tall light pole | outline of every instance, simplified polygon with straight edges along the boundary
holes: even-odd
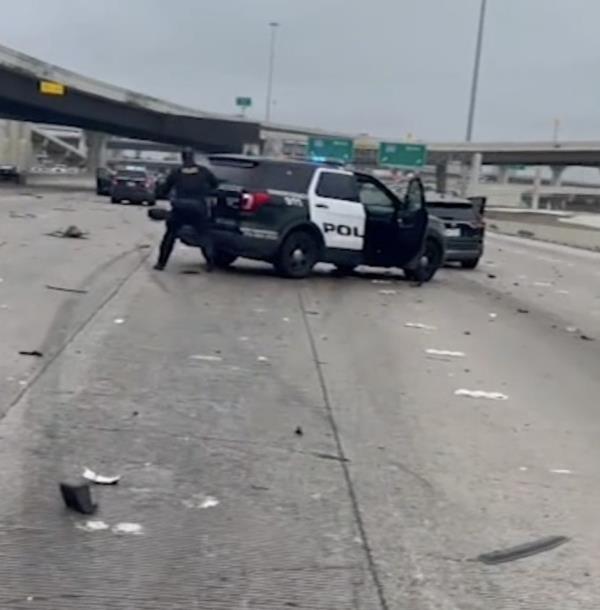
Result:
[[[269,23],[269,27],[271,28],[270,45],[267,88],[265,120],[268,122],[270,120],[272,104],[272,92],[275,60],[276,38],[277,29],[280,24],[274,21]]]
[[[473,72],[469,110],[466,137],[467,143],[472,140],[477,98],[480,67],[483,42],[484,31],[487,0],[481,0],[480,16],[475,55],[474,67]]]

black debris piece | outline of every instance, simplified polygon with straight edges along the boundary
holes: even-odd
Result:
[[[471,331],[464,331],[464,335],[469,336],[472,334]]]
[[[490,279],[495,279],[498,277],[494,274],[489,273],[488,275],[487,273],[487,277]]]
[[[523,314],[528,314],[529,312],[529,310],[524,308],[519,308],[518,307],[517,312]]]
[[[298,436],[303,436],[303,430],[301,426],[298,426],[295,430],[295,434]]]
[[[513,286],[517,287],[521,285],[517,282],[515,282],[514,281]]]
[[[311,454],[318,458],[323,459],[337,461],[346,463],[351,461],[348,458],[340,456],[324,453],[315,452],[315,453]]]
[[[316,316],[321,314],[320,313],[319,311],[311,310],[306,310],[305,313],[307,315],[312,315]]]
[[[76,512],[83,514],[90,515],[95,513],[98,505],[93,502],[91,489],[90,485],[86,483],[82,484],[74,485],[66,483],[60,483],[60,489],[63,500],[68,508]]]
[[[61,238],[80,239],[87,239],[89,233],[81,230],[80,228],[75,225],[69,225],[65,230],[60,229],[47,234],[49,236]]]
[[[36,357],[41,358],[43,357],[43,353],[39,352],[41,351],[35,350],[28,351],[22,350],[24,351],[19,351],[19,355]]]
[[[23,213],[11,211],[9,213],[10,218],[37,218],[36,214],[30,213]]]
[[[533,231],[520,229],[520,230],[517,231],[517,235],[521,237],[531,238],[535,236],[535,234]]]
[[[270,488],[265,486],[256,485],[252,484],[254,485],[251,485],[251,489],[258,491],[269,491]]]
[[[564,536],[551,536],[531,542],[505,549],[483,554],[478,556],[477,560],[488,565],[493,565],[513,561],[551,550],[569,541],[569,538]]]
[[[580,339],[584,341],[592,341],[596,340],[594,338],[584,334],[582,334],[581,336],[580,334]]]
[[[86,294],[89,292],[86,290],[82,289],[70,288],[58,286],[50,285],[46,285],[46,288],[50,290],[57,291],[72,293],[77,294]]]

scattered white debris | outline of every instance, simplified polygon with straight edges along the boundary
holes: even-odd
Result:
[[[223,360],[222,357],[218,356],[210,355],[203,355],[197,354],[190,356],[191,361],[192,360],[198,361],[215,362],[220,362]]]
[[[19,385],[23,386],[27,386],[27,380],[20,380],[19,383]]]
[[[397,293],[397,291],[392,289],[385,289],[377,291],[382,295],[396,295]]]
[[[28,595],[30,596],[27,596],[26,600],[27,602],[31,602],[35,600],[34,596]]]
[[[181,501],[186,508],[195,509],[208,509],[216,507],[220,504],[219,500],[215,497],[210,495],[206,496],[202,494],[196,494],[190,499],[185,500]]]
[[[125,323],[125,320],[122,318],[116,318],[114,321],[115,324],[120,325]]]
[[[266,309],[262,308],[255,308],[254,311],[254,313],[261,314],[266,312]]]
[[[95,532],[99,531],[108,530],[110,526],[106,523],[102,521],[85,521],[87,522],[77,524],[76,527],[84,531],[91,532]]]
[[[241,336],[243,337],[239,337],[239,341],[244,342],[246,342],[250,339],[246,336]]]
[[[541,281],[537,281],[533,283],[533,286],[538,287],[552,287],[552,283],[550,282]]]
[[[125,523],[120,523],[112,527],[111,531],[115,534],[122,534],[141,535],[143,532],[143,527],[139,524],[135,523],[131,523],[123,522]]]
[[[562,289],[560,290],[556,290],[557,294],[564,295],[568,295],[571,293],[567,290]]]
[[[528,467],[523,466],[518,469],[523,472],[528,471]]]
[[[97,484],[104,485],[114,485],[118,483],[121,478],[121,475],[111,476],[106,476],[100,475],[96,473],[90,469],[86,467],[83,473],[83,477],[87,480]]]
[[[388,285],[392,284],[392,280],[374,279],[370,282],[373,284],[384,285]]]
[[[493,321],[497,319],[498,315],[497,313],[490,313],[489,316],[490,321]]]
[[[575,326],[568,326],[564,329],[569,333],[575,333],[579,332],[579,328]]]
[[[458,351],[454,351],[434,349],[426,349],[426,353],[430,355],[442,356],[453,357],[461,358],[466,356],[465,352]]]
[[[323,496],[319,493],[315,493],[310,496],[312,500],[320,500],[322,497]]]
[[[288,323],[290,322],[290,318],[286,317],[284,317],[283,320],[283,322]]]
[[[550,472],[554,474],[572,474],[572,471],[569,469],[551,469]]]
[[[6,304],[2,304],[1,306],[0,304],[0,309],[5,310],[6,310],[10,307]]]
[[[270,360],[267,357],[263,356],[258,356],[257,360],[260,362],[267,362]]]
[[[462,396],[472,398],[480,398],[494,400],[499,400],[503,401],[508,400],[508,396],[499,392],[491,392],[478,390],[459,389],[455,391],[455,396]]]
[[[405,327],[410,328],[425,330],[436,330],[436,327],[421,323],[413,322],[406,322],[404,325]]]

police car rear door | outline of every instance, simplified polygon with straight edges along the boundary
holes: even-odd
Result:
[[[363,205],[359,202],[358,193],[358,187],[354,174],[348,171],[330,168],[318,168],[315,173],[309,189],[309,205],[311,221],[317,225],[323,234],[325,244],[328,249],[337,249],[359,251],[363,250],[366,214]]]

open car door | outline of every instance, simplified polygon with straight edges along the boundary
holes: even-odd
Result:
[[[397,224],[399,229],[398,266],[402,266],[408,263],[423,250],[428,221],[428,214],[426,206],[424,187],[420,178],[412,177],[409,182],[405,195],[397,212]]]

